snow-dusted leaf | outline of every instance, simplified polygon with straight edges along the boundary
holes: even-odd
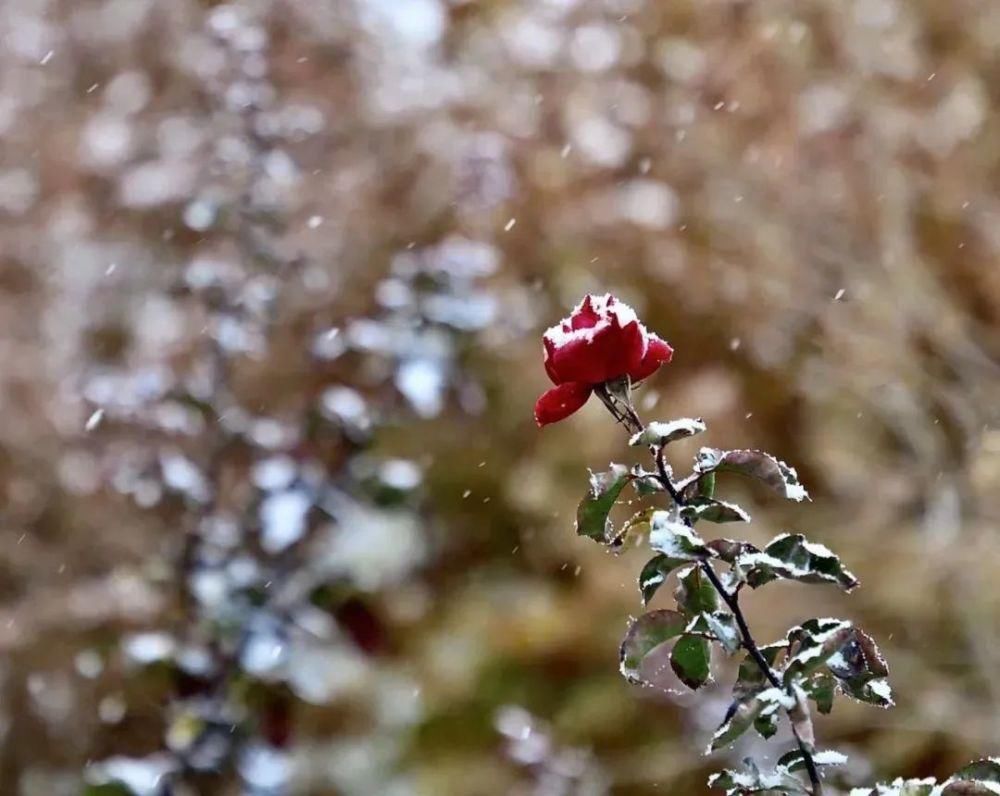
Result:
[[[655,421],[648,423],[644,430],[632,436],[629,442],[630,446],[660,446],[706,431],[706,426],[700,418],[681,418],[665,422]]]
[[[647,613],[631,622],[620,647],[620,669],[623,676],[632,683],[644,683],[641,673],[642,663],[651,652],[662,644],[680,635],[684,630],[688,620],[683,614],[672,610],[655,610]]]
[[[816,697],[818,706],[829,699],[829,694],[822,690],[815,693],[809,684],[815,681],[816,674],[828,674],[835,678],[839,690],[856,699],[885,709],[893,704],[891,690],[888,680],[888,667],[874,639],[845,620],[823,619],[809,621],[789,631],[788,638],[792,651],[784,668],[783,677],[786,683],[799,682],[810,696]]]
[[[678,584],[674,594],[679,609],[686,615],[690,617],[715,612],[718,608],[720,596],[697,564],[678,573]]]
[[[640,497],[644,497],[665,491],[663,486],[659,480],[658,474],[647,471],[639,465],[634,465],[631,471],[633,476],[632,485],[635,490]]]
[[[619,464],[612,464],[610,470],[602,473],[591,473],[589,490],[577,508],[576,529],[578,534],[604,543],[610,539],[611,527],[609,515],[623,488],[633,477],[628,468]]]
[[[681,515],[693,522],[704,520],[717,523],[736,522],[750,522],[751,518],[749,514],[738,505],[704,496],[697,496],[686,503],[681,509]]]
[[[842,563],[836,555],[823,545],[807,541],[803,535],[786,533],[776,537],[761,551],[746,551],[734,561],[734,571],[739,578],[755,588],[778,579],[785,579],[808,583],[833,583],[850,592],[860,582]]]
[[[677,641],[672,651],[670,661],[672,669],[681,681],[691,689],[696,690],[711,680],[710,661],[710,646],[707,640],[699,636],[685,635]]]
[[[800,749],[795,749],[779,757],[776,767],[790,772],[803,771],[806,767],[803,754]],[[812,758],[817,767],[846,765],[848,759],[846,755],[832,750],[821,750],[813,753]]]
[[[659,588],[664,583],[671,571],[688,563],[686,559],[676,559],[660,554],[649,560],[643,568],[639,577],[639,586],[644,605],[648,604]]]
[[[992,783],[1000,784],[1000,758],[988,758],[976,761],[965,766],[954,774],[954,779],[963,780],[974,780]]]
[[[706,542],[706,546],[712,554],[715,557],[732,565],[742,553],[755,553],[760,552],[757,547],[747,542],[720,538]]]
[[[659,510],[654,513],[651,519],[650,546],[655,550],[673,558],[688,560],[698,560],[709,555],[703,539],[689,526],[674,517],[671,512]]]
[[[758,479],[788,499],[798,501],[808,499],[808,494],[800,483],[795,469],[767,453],[757,450],[734,450],[726,451],[710,448],[702,448],[696,460],[695,471],[702,473],[731,471]]]
[[[778,715],[795,702],[789,695],[776,688],[768,688],[737,698],[730,707],[724,721],[716,731],[709,746],[708,753],[712,752],[732,744],[752,726],[764,719],[766,723],[776,722]]]
[[[704,615],[705,620],[711,632],[716,636],[727,653],[734,654],[741,647],[741,636],[735,620],[732,614],[722,611],[716,611]]]
[[[743,770],[727,769],[708,778],[708,787],[725,790],[728,796],[746,796],[750,794],[784,794],[788,795],[807,794],[811,792],[805,784],[794,775],[780,768],[772,772],[761,772],[751,758],[743,760],[744,766]]]

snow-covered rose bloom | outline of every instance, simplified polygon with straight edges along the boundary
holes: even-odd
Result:
[[[645,328],[632,308],[608,294],[601,296],[587,295],[568,317],[559,324],[548,329],[543,336],[545,369],[555,386],[544,393],[535,404],[535,420],[541,426],[564,419],[584,405],[595,387],[601,384],[627,375],[633,384],[645,379],[671,359],[673,350],[667,343]]]

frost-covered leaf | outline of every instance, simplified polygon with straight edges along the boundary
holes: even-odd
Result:
[[[828,674],[835,678],[838,688],[844,693],[860,701],[886,708],[893,704],[888,678],[888,667],[874,640],[868,635],[845,620],[822,619],[809,621],[789,632],[788,636],[791,652],[784,668],[783,676],[785,683],[798,682],[811,694],[809,684],[817,674]],[[828,694],[821,689],[817,702],[829,700]]]
[[[717,611],[713,613],[705,614],[704,618],[710,630],[718,639],[727,653],[732,654],[739,650],[741,643],[740,633],[733,615],[723,611]]]
[[[735,562],[741,554],[759,552],[758,548],[747,542],[731,540],[729,539],[721,538],[707,542],[706,546],[714,557],[731,564]]]
[[[737,700],[731,705],[726,717],[714,734],[708,748],[707,753],[713,752],[728,746],[734,742],[755,723],[764,706],[764,702],[756,694],[746,698]]]
[[[776,688],[766,688],[755,693],[750,693],[737,697],[731,705],[724,721],[714,734],[708,750],[712,752],[730,745],[751,727],[760,724],[760,729],[776,724],[778,716],[795,702],[789,695]]]
[[[623,488],[633,477],[628,468],[619,464],[612,464],[610,470],[602,473],[591,473],[589,490],[577,508],[576,527],[578,535],[585,536],[600,542],[607,542],[611,535],[611,524],[609,515]]]
[[[704,496],[697,496],[688,501],[681,509],[681,515],[693,522],[704,520],[717,523],[736,522],[750,522],[751,518],[749,514],[738,505]]]
[[[641,675],[642,663],[653,650],[662,644],[680,635],[684,630],[688,621],[684,614],[671,610],[655,610],[647,613],[631,622],[620,647],[620,670],[624,677],[632,683],[645,683]]]
[[[654,421],[649,423],[644,430],[634,435],[628,443],[632,446],[660,446],[706,431],[706,426],[700,418],[682,418],[666,422]]]
[[[825,546],[807,541],[802,534],[786,534],[775,537],[762,551],[748,551],[740,555],[734,563],[735,572],[739,578],[755,589],[778,578],[807,583],[833,583],[850,592],[860,581],[845,568],[839,558]]]
[[[687,559],[676,559],[660,554],[649,560],[643,568],[639,576],[639,586],[644,605],[649,603],[659,588],[666,580],[671,571],[688,563]]]
[[[633,475],[632,485],[639,496],[643,497],[658,493],[665,491],[663,486],[659,480],[658,474],[647,471],[639,465],[634,465],[630,473]]]
[[[659,510],[654,513],[651,519],[650,540],[650,546],[655,550],[673,558],[688,560],[696,560],[706,557],[709,553],[704,541],[691,527],[673,517],[671,512]]]
[[[696,690],[711,680],[710,661],[710,646],[707,640],[697,636],[685,635],[678,640],[673,649],[670,660],[672,669],[681,681],[691,689]]]
[[[697,564],[678,573],[678,584],[674,594],[679,609],[688,616],[696,616],[702,614],[710,614],[718,609],[719,601],[719,595]]]
[[[761,772],[751,758],[743,760],[744,766],[743,770],[727,769],[708,778],[708,787],[725,790],[728,796],[746,796],[750,794],[810,794],[810,790],[800,779],[785,769],[779,767],[774,772]]]
[[[791,772],[806,770],[803,752],[799,749],[794,749],[780,757],[775,767]],[[813,753],[812,758],[817,767],[846,765],[848,759],[846,755],[832,750],[821,750]]]
[[[696,460],[695,471],[702,473],[731,471],[758,479],[788,499],[799,501],[808,499],[808,494],[800,483],[795,469],[767,453],[757,450],[734,450],[726,451],[710,448],[702,448]]]

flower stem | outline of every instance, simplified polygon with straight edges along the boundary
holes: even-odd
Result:
[[[740,605],[737,592],[730,593],[706,558],[700,561],[701,568],[733,615],[740,633],[742,645],[770,684],[781,691],[786,690],[780,679],[761,652],[752,634]],[[623,393],[610,389],[607,384],[600,385],[595,391],[618,422],[634,433],[643,431],[645,426],[631,402],[630,386],[626,381]],[[684,491],[675,484],[665,458],[665,445],[651,445],[650,450],[657,466],[657,479],[678,507],[683,507],[687,502]],[[812,744],[803,739],[791,719],[791,712],[787,710],[793,734],[801,753],[811,786],[812,796],[823,796],[822,784],[812,751]],[[691,525],[691,520],[685,519],[686,524]]]
[[[734,616],[741,635],[741,644],[773,687],[784,690],[783,685],[761,652],[753,637],[738,601],[738,596],[729,592],[721,581],[718,575],[707,560],[701,560],[701,568]],[[803,761],[811,783],[813,796],[822,796],[823,790],[818,771],[809,746],[800,736],[792,723],[792,731],[803,757]]]

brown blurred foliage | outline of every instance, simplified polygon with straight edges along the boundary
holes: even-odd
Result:
[[[616,647],[628,615],[638,613],[638,551],[611,558],[571,529],[587,470],[628,455],[623,434],[594,401],[568,422],[538,431],[530,407],[545,383],[538,336],[587,290],[616,292],[677,349],[674,362],[640,391],[643,417],[704,416],[710,445],[763,447],[797,466],[815,502],[788,508],[738,482],[729,493],[754,511],[753,540],[797,529],[835,549],[863,581],[855,594],[776,584],[747,601],[762,639],[810,616],[845,615],[875,634],[889,659],[898,706],[888,713],[843,703],[816,729],[825,744],[853,754],[857,777],[946,774],[970,758],[1000,752],[1000,592],[996,580],[1000,526],[1000,5],[990,0],[707,0],[241,0],[231,6],[189,0],[3,0],[0,99],[0,362],[0,650],[0,793],[73,794],[87,760],[156,750],[166,717],[162,685],[134,679],[113,653],[123,633],[178,621],[173,570],[185,530],[162,505],[146,511],[106,486],[102,466],[117,440],[143,445],[140,431],[84,428],[96,407],[81,393],[87,376],[100,368],[181,367],[204,322],[171,288],[192,258],[246,256],[211,211],[240,180],[240,157],[220,168],[219,149],[240,149],[240,80],[224,85],[213,25],[249,19],[267,31],[275,110],[267,122],[286,142],[265,164],[288,225],[278,244],[308,266],[286,280],[267,356],[234,362],[235,392],[257,412],[298,413],[325,380],[305,355],[317,323],[344,324],[373,310],[394,255],[461,236],[496,247],[501,265],[488,281],[497,316],[461,346],[462,370],[479,388],[375,438],[378,454],[413,458],[425,466],[426,533],[432,556],[401,582],[364,598],[385,634],[371,671],[405,672],[405,689],[420,693],[413,717],[386,730],[386,681],[373,677],[328,705],[299,706],[290,718],[302,793],[533,794],[532,771],[511,760],[493,723],[498,710],[516,704],[548,723],[554,744],[588,750],[615,794],[703,793],[705,772],[722,764],[699,754],[725,706],[725,684],[703,696],[679,698],[631,690],[617,674]]]

